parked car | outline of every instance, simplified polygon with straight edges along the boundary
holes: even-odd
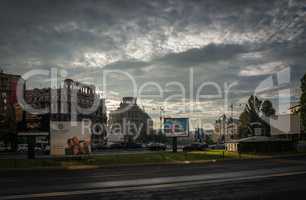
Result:
[[[215,145],[209,145],[209,148],[212,149],[225,149],[225,145],[223,144],[217,144]]]
[[[18,144],[17,151],[17,152],[21,153],[29,151],[28,150],[28,144]]]
[[[44,146],[43,150],[44,154],[48,155],[49,153],[50,155],[50,147],[51,146],[47,145],[45,146]]]
[[[34,149],[36,152],[44,152],[45,148],[45,146],[48,144],[36,143]]]
[[[104,144],[92,144],[91,147],[92,151],[97,151],[107,149],[109,148]]]
[[[10,146],[6,146],[2,143],[0,143],[0,151],[7,151],[11,150],[11,147]]]
[[[207,149],[208,147],[208,145],[206,144],[196,143],[194,143],[183,147],[183,151],[203,151]]]
[[[131,144],[127,144],[126,147],[126,148],[131,149],[139,149],[143,148],[142,144],[136,143],[129,143]]]
[[[111,149],[122,149],[123,147],[124,146],[120,143],[113,143],[109,145],[108,148]]]
[[[34,150],[37,152],[42,152],[42,147],[40,146],[35,146]]]
[[[161,151],[161,150],[165,151],[167,147],[166,146],[165,144],[159,143],[150,143],[146,145],[146,149],[153,151]]]

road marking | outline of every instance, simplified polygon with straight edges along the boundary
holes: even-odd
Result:
[[[306,164],[306,161],[302,160],[296,160],[282,159],[273,159],[274,162],[288,164]]]
[[[120,187],[102,188],[98,189],[78,190],[71,191],[55,192],[49,192],[43,193],[29,194],[13,195],[0,197],[1,200],[20,199],[35,198],[52,197],[67,196],[80,195],[111,192],[129,191],[149,189],[156,189],[176,187],[189,186],[203,184],[221,183],[230,182],[241,181],[254,180],[266,178],[280,177],[306,174],[306,171],[298,171],[296,172],[284,172],[265,175],[257,175],[246,177],[227,178],[223,179],[201,180],[192,181],[188,180],[186,181],[158,183],[158,184],[131,186]]]

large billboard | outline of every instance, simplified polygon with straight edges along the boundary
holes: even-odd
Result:
[[[68,155],[80,155],[89,154],[91,151],[91,133],[90,129],[82,127],[82,122],[62,122],[50,121],[50,151],[51,155],[59,156]]]
[[[167,137],[184,137],[188,136],[189,130],[189,119],[187,118],[164,118],[164,132]]]

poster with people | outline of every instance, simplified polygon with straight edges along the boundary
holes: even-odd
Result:
[[[56,122],[52,121],[54,122],[50,122],[50,139],[51,155],[59,156],[62,155],[83,155],[90,154],[91,150],[91,133],[89,129],[83,129],[82,126],[82,122]]]
[[[67,144],[65,148],[65,155],[74,155],[89,154],[89,149],[90,141],[82,140],[76,136],[74,136],[72,137],[67,139]]]
[[[164,118],[164,132],[167,137],[187,137],[189,133],[189,118]]]

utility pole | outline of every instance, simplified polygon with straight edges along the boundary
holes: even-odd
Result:
[[[172,148],[173,147],[172,151],[175,153],[177,152],[177,137],[173,137],[172,140],[172,146],[173,144]]]
[[[234,124],[233,113],[233,108],[234,104],[232,102],[231,107],[231,135],[233,135],[233,128]]]
[[[224,141],[223,141],[225,144],[226,137],[227,133],[226,135],[227,129],[225,126],[226,124],[226,116],[224,113],[223,117],[223,121],[222,119],[223,123],[223,129]]]
[[[163,123],[164,113],[164,109],[161,105],[160,107],[160,130],[162,134],[163,130],[162,132],[163,129]]]
[[[227,118],[225,114],[225,113],[218,118],[218,119],[220,122],[220,137],[221,135],[220,139],[222,139],[223,136],[224,140],[223,142],[225,142],[226,132],[227,130],[225,126],[226,124],[226,118]]]
[[[161,105],[160,108],[160,129],[163,134],[163,127],[164,113],[164,109]],[[175,152],[173,153],[177,152],[177,137],[172,137],[172,152]]]

